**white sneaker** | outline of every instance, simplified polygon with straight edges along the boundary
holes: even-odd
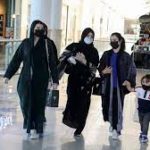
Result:
[[[38,139],[39,137],[39,136],[36,132],[36,130],[31,130],[30,134],[31,132],[30,139]]]
[[[112,139],[117,140],[118,140],[118,134],[116,130],[113,130],[112,135]]]
[[[28,133],[24,133],[23,138],[24,140],[28,140],[30,138],[30,134]]]

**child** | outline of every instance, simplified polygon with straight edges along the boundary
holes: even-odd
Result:
[[[132,88],[131,89],[130,83],[126,82],[125,84],[128,90],[131,91],[135,91],[136,93],[136,94],[138,101],[138,112],[139,120],[141,128],[141,132],[139,137],[139,141],[140,139],[141,143],[145,143],[148,142],[148,138],[147,136],[149,127],[150,119],[150,74],[146,74],[146,75],[142,77],[141,81],[141,85],[140,87],[136,87],[135,90]]]

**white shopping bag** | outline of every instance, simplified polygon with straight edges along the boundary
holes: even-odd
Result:
[[[139,123],[138,108],[137,110],[138,106],[138,100],[136,96],[134,102],[135,100],[135,109],[133,115],[133,121]]]

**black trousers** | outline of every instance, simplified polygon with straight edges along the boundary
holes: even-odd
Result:
[[[146,113],[143,113],[139,112],[139,120],[141,128],[141,131],[143,135],[147,135],[148,133],[149,126],[150,118],[150,112]]]

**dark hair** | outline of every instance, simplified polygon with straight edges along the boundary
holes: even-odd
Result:
[[[95,36],[95,32],[94,34],[93,28],[92,30],[89,26],[87,29],[86,27],[83,31],[81,35],[81,41],[84,41],[84,38],[91,32],[93,35],[93,39]]]
[[[147,81],[150,81],[150,74],[148,74],[144,75],[141,79],[141,86],[142,84],[143,79],[147,79]]]
[[[121,40],[121,44],[120,51],[124,51],[126,47],[125,46],[125,41],[124,37],[121,36],[123,35],[119,34],[121,33],[115,32],[110,35],[112,36],[116,36],[119,40],[120,42]]]
[[[44,23],[42,21],[38,20],[34,20],[31,25],[30,30],[30,38],[33,38],[34,36],[34,29],[37,23],[38,24],[42,24],[44,28]]]

